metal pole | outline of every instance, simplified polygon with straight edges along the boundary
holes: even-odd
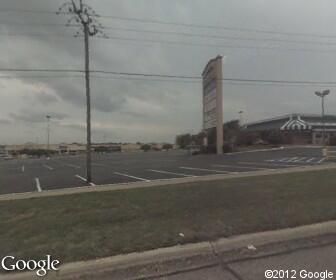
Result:
[[[86,91],[87,113],[87,160],[86,165],[87,177],[87,182],[90,183],[92,182],[91,163],[91,107],[90,86],[90,82],[89,61],[89,29],[88,24],[84,24],[84,28],[85,48],[85,69]]]
[[[243,113],[245,112],[241,111],[239,112],[240,120],[239,118],[240,126],[244,125],[243,124]]]
[[[325,95],[322,95],[322,116],[323,132],[323,145],[326,145],[326,135],[325,120],[325,110],[324,101]]]
[[[49,157],[50,151],[50,116],[46,116],[47,120],[47,153]]]

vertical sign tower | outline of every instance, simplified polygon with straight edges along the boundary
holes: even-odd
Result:
[[[203,129],[206,133],[210,130],[216,128],[216,144],[215,142],[217,154],[223,154],[223,79],[222,60],[222,56],[217,56],[217,57],[209,61],[202,74],[203,80]],[[209,142],[207,139],[207,145]]]

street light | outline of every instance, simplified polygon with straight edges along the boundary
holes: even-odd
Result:
[[[324,98],[328,95],[330,94],[330,90],[325,90],[321,92],[316,91],[315,94],[317,96],[321,98],[322,102],[322,116],[323,132],[322,136],[323,138],[323,144],[326,145],[326,140],[325,135],[326,137],[325,120],[325,109]]]
[[[239,111],[238,114],[239,112],[240,120],[239,118],[240,126],[244,125],[243,124],[243,117],[244,111]]]
[[[47,121],[47,151],[49,157],[50,151],[50,122],[51,116],[47,115],[46,117]]]

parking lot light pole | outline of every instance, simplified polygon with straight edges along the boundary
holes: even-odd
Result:
[[[47,151],[49,157],[50,154],[50,122],[51,116],[47,115],[46,117],[47,121]]]
[[[328,95],[330,94],[330,90],[325,90],[321,92],[316,91],[315,94],[317,96],[321,98],[322,102],[322,122],[323,130],[322,137],[323,145],[326,145],[326,136],[325,119],[325,103],[324,98]]]
[[[240,125],[242,128],[243,124],[244,121],[243,118],[244,111],[240,111],[238,112],[239,114],[239,119]]]

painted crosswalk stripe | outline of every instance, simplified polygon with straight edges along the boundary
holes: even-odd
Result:
[[[138,180],[146,182],[150,182],[151,180],[146,179],[134,176],[127,174],[116,172],[113,173],[120,176],[122,176]]]
[[[172,175],[174,175],[186,177],[199,177],[197,176],[189,174],[179,173],[178,173],[166,171],[156,170],[149,169],[151,170],[147,170],[149,171],[157,173]]]
[[[36,187],[38,191],[38,192],[42,192],[42,190],[39,178],[35,178]]]
[[[209,169],[201,168],[185,167],[179,167],[182,169],[189,170],[204,171],[219,173],[232,174],[238,173],[236,172],[231,172],[220,170]]]

